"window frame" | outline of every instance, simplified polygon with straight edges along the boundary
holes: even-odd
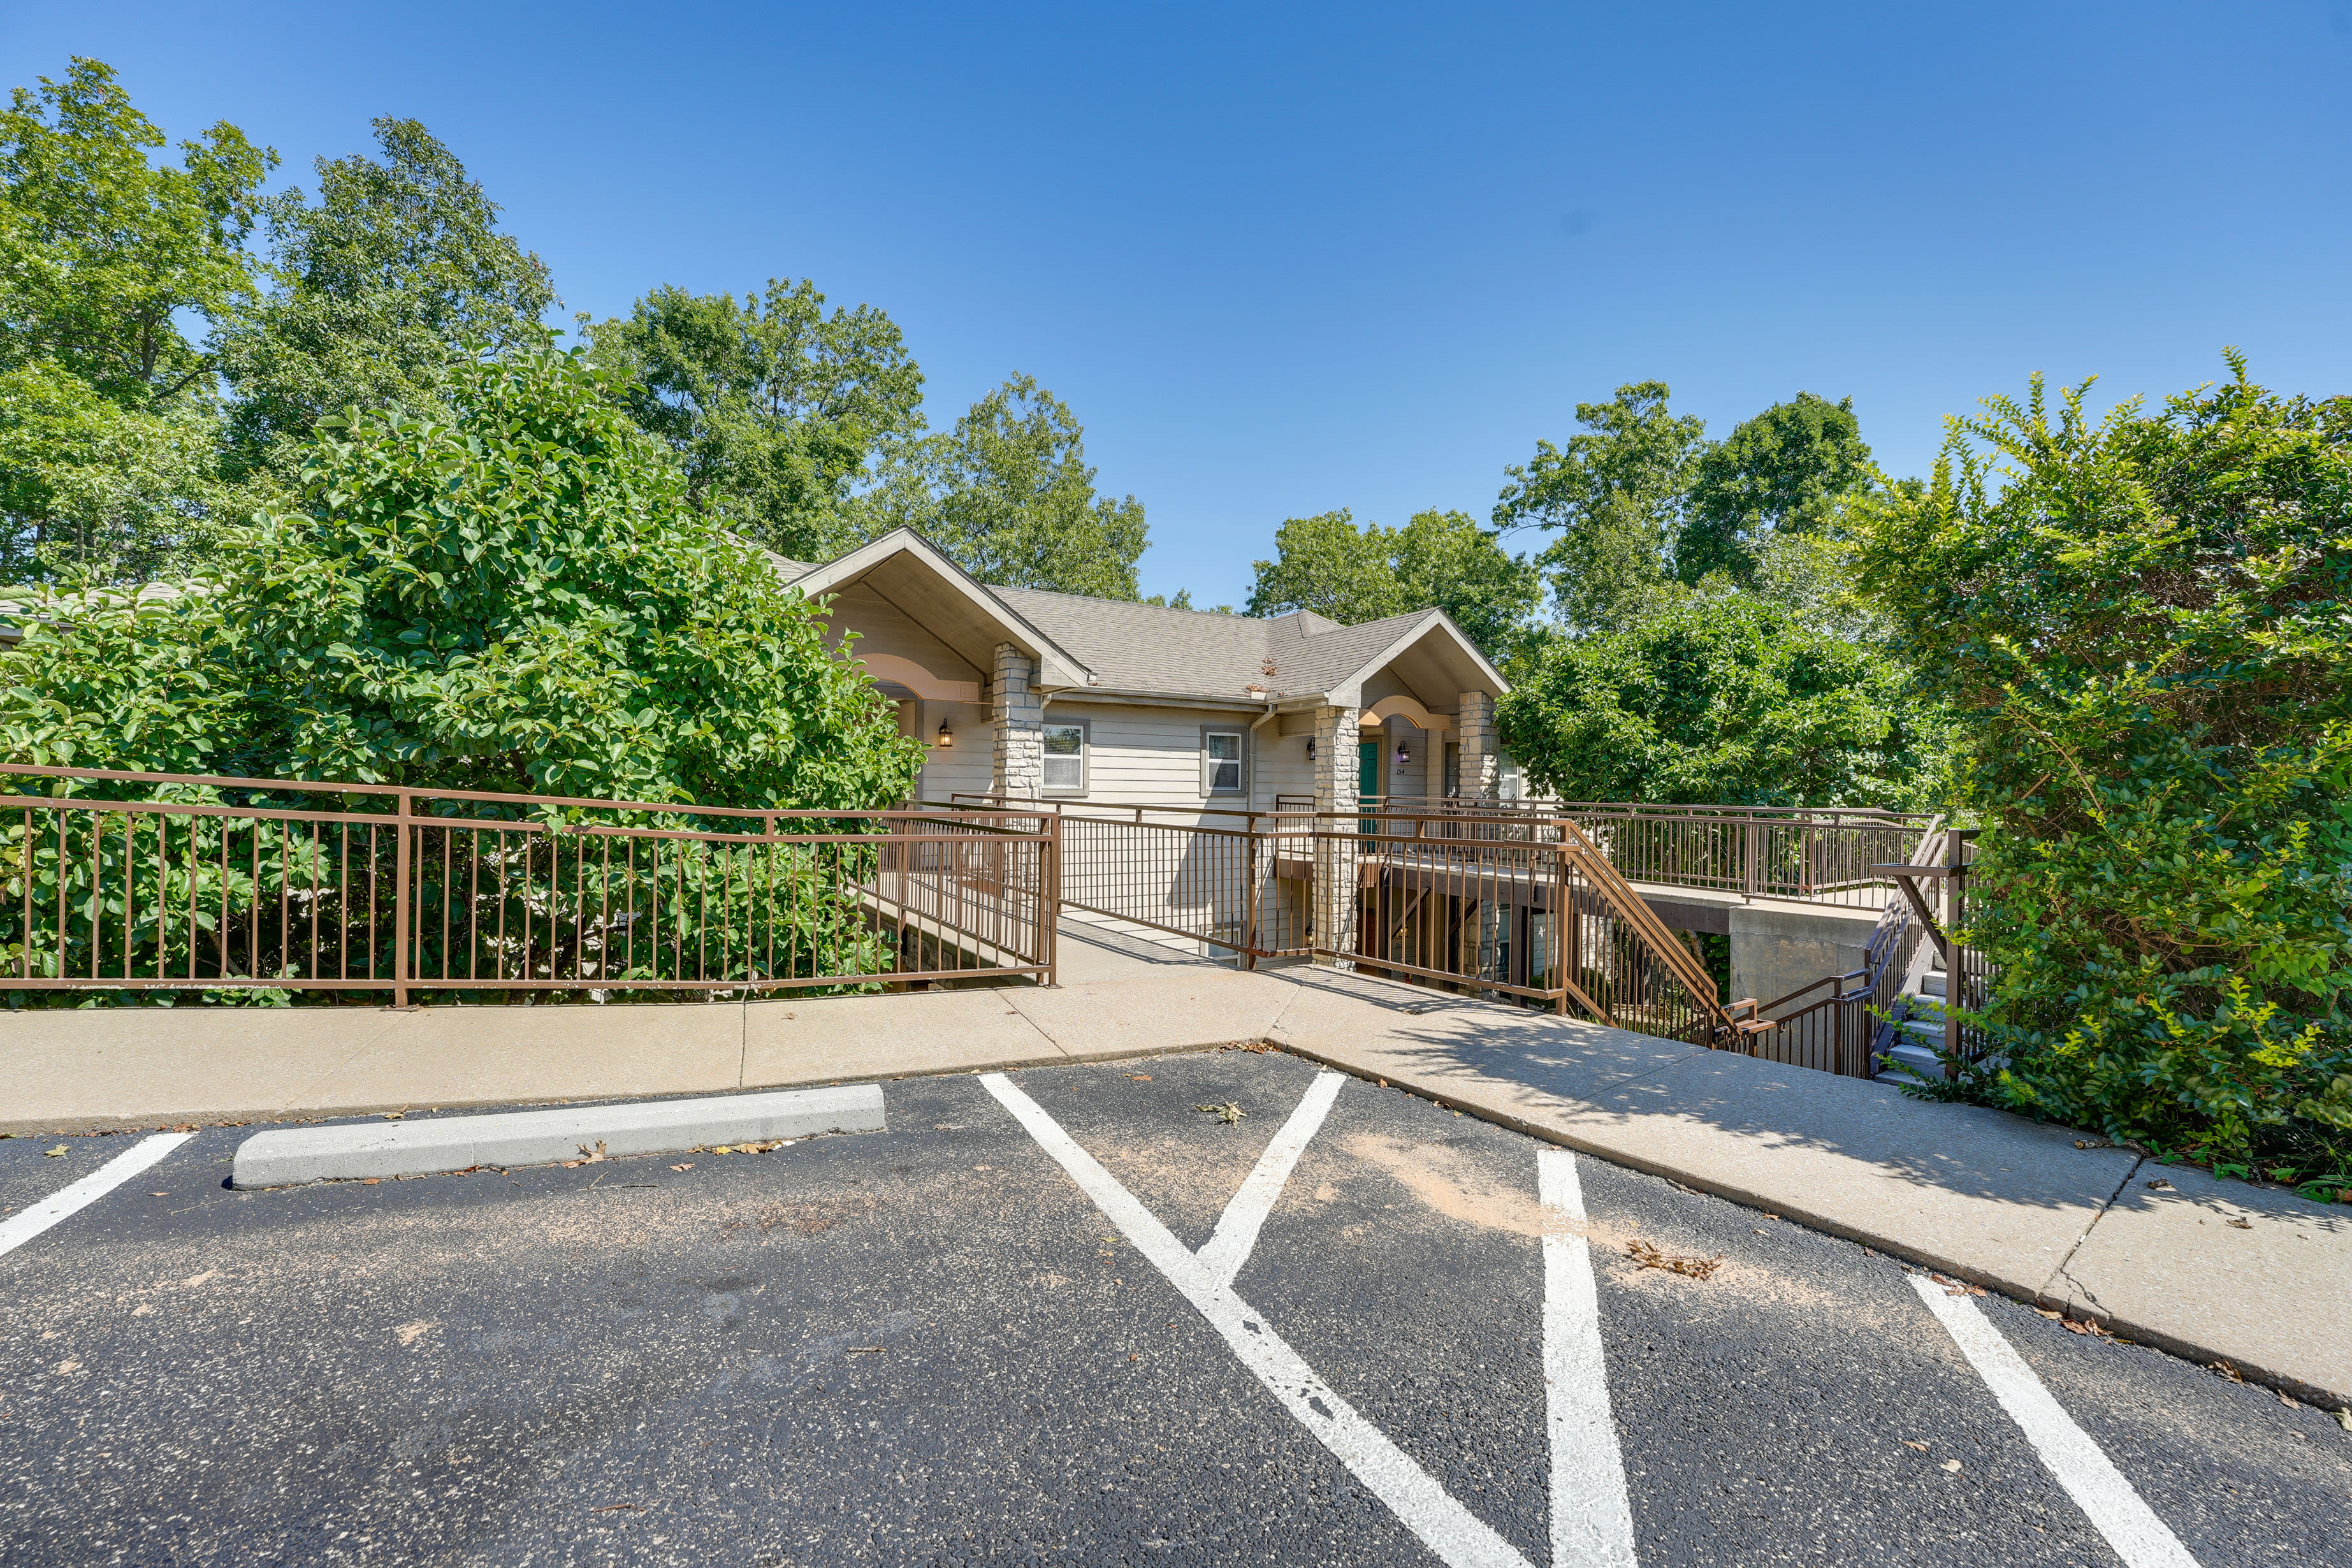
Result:
[[[1247,726],[1204,722],[1199,726],[1199,789],[1203,799],[1246,797],[1250,788],[1250,737]],[[1236,756],[1231,759],[1212,759],[1210,752],[1211,736],[1231,735],[1237,741]],[[1236,784],[1231,788],[1217,788],[1213,783],[1216,765],[1228,760],[1236,764]]]
[[[1042,795],[1058,798],[1083,797],[1089,793],[1091,767],[1091,720],[1084,718],[1048,718],[1042,720],[1040,731],[1041,756],[1040,789]],[[1045,766],[1051,756],[1043,752],[1044,731],[1056,728],[1076,729],[1079,733],[1079,749],[1077,753],[1079,783],[1074,787],[1056,787],[1045,782]]]

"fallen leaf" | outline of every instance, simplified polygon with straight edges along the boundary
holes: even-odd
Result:
[[[2303,1408],[2302,1403],[2283,1390],[2274,1390],[2282,1403],[2291,1408],[2298,1409]]]
[[[2150,1190],[2160,1191],[2169,1191],[2174,1190],[2174,1184],[2168,1180],[2159,1179],[2148,1181],[2146,1184]]]
[[[2336,1409],[2334,1415],[2340,1426],[2348,1432],[2352,1432],[2352,1406]]]
[[[596,1142],[593,1152],[586,1144],[578,1145],[579,1152],[583,1157],[580,1163],[603,1162],[609,1158],[604,1142],[601,1140]]]
[[[1956,1459],[1948,1459],[1942,1462],[1941,1468],[1947,1471],[1956,1473],[1960,1471],[1963,1468],[1961,1462]]]
[[[2250,1230],[2253,1227],[2250,1220],[2243,1218],[2232,1218],[2224,1222],[2230,1226],[2242,1229]]]
[[[67,1145],[59,1145],[44,1151],[46,1157],[58,1157],[66,1155],[70,1152]]]
[[[2036,1308],[2034,1310],[2038,1315],[2052,1321],[2059,1321],[2063,1319],[2063,1313],[2059,1310]]]
[[[397,1327],[393,1331],[404,1347],[412,1345],[432,1329],[440,1326],[436,1321],[418,1320]]]
[[[692,1163],[672,1164],[669,1168],[676,1172],[685,1172],[693,1168]]]
[[[1196,1104],[1192,1109],[1197,1111],[1215,1114],[1223,1124],[1235,1124],[1247,1114],[1234,1101],[1223,1104]]]
[[[1129,1074],[1130,1079],[1139,1081],[1151,1081],[1151,1075],[1140,1074]]]
[[[381,1113],[383,1119],[392,1122],[404,1120],[406,1113],[403,1110]]]
[[[365,1178],[361,1180],[360,1184],[380,1184],[382,1178]]]
[[[2224,1360],[2209,1364],[2207,1369],[2233,1382],[2242,1383],[2242,1376],[2231,1363]]]
[[[77,1361],[68,1360],[59,1363],[55,1369],[58,1375],[68,1375],[80,1370],[82,1363]]]
[[[1928,1445],[1923,1442],[1909,1440],[1903,1440],[1904,1446],[1924,1453],[1928,1451]]]
[[[1706,1279],[1719,1268],[1723,1260],[1722,1255],[1706,1258],[1668,1254],[1644,1239],[1635,1238],[1628,1243],[1627,1252],[1643,1268],[1657,1268],[1696,1279]]]
[[[151,1195],[161,1197],[170,1195],[165,1192],[152,1192]]]
[[[849,1347],[847,1353],[854,1355],[882,1353],[887,1347],[881,1346],[871,1346],[869,1347]]]

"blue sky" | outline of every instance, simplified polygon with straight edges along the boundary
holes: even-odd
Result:
[[[2220,374],[2222,344],[2243,346],[2268,384],[2319,395],[2352,391],[2352,0],[2216,5],[1384,7],[921,6],[121,4],[13,0],[0,12],[0,60],[12,85],[88,53],[117,66],[138,103],[176,137],[225,117],[278,149],[297,179],[314,157],[365,148],[372,115],[415,115],[454,147],[551,269],[568,308],[609,315],[656,283],[741,291],[780,274],[890,312],[928,374],[930,419],[942,426],[1012,370],[1030,371],[1075,407],[1103,488],[1143,499],[1152,531],[1144,588],[1238,602],[1280,519],[1341,506],[1390,523],[1429,505],[1486,514],[1507,465],[1573,431],[1573,408],[1631,379],[1662,378],[1714,434],[1799,389],[1854,399],[1865,436],[1892,472],[1923,471],[1946,416],[2040,370],[2061,381],[2098,374],[2104,395],[2175,391]]]

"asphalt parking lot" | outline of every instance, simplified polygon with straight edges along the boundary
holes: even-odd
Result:
[[[813,1138],[778,1148],[239,1194],[223,1184],[244,1129],[208,1129],[0,1258],[0,1560],[11,1563],[1417,1563],[2321,1564],[2352,1560],[2352,1436],[2330,1415],[2147,1349],[2080,1333],[2006,1300],[1949,1292],[1863,1248],[1273,1053],[1237,1051],[886,1084],[888,1131]],[[139,1144],[121,1136],[0,1141],[0,1227]]]

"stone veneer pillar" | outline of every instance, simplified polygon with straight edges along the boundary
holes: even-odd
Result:
[[[1358,856],[1354,841],[1355,821],[1341,816],[1318,817],[1314,888],[1314,945],[1342,955],[1353,952],[1357,907]],[[1325,707],[1317,711],[1314,734],[1316,746],[1315,781],[1317,810],[1321,813],[1351,813],[1359,805],[1359,712],[1351,707]],[[1334,960],[1342,967],[1352,967],[1351,962],[1343,956]]]
[[[1491,799],[1496,795],[1499,761],[1495,720],[1495,700],[1490,694],[1481,691],[1460,693],[1458,702],[1458,793],[1462,799]]]
[[[1008,642],[995,645],[991,692],[994,724],[992,788],[995,794],[1013,798],[1034,799],[1042,795],[1043,755],[1042,703],[1034,689],[1035,662]]]

